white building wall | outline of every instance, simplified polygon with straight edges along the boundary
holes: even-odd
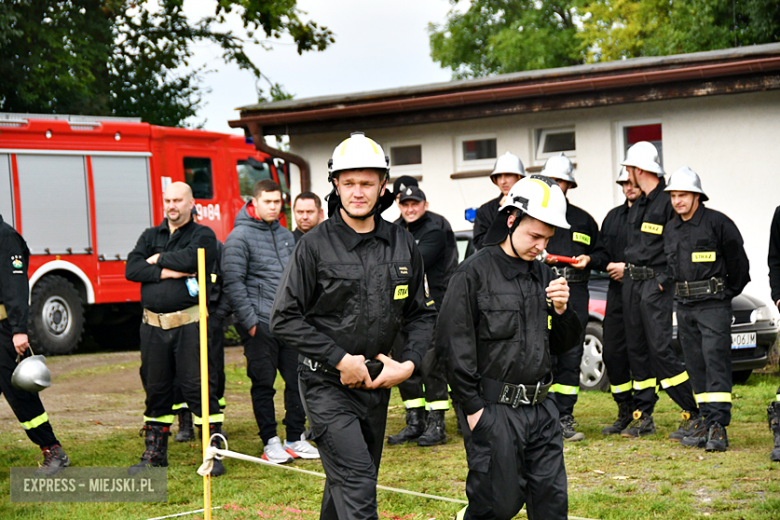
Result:
[[[623,201],[619,186],[614,183],[622,156],[622,133],[619,124],[629,121],[657,121],[662,123],[664,166],[669,174],[685,164],[699,173],[710,200],[706,206],[722,211],[733,219],[742,233],[751,265],[751,283],[745,292],[769,301],[767,258],[769,229],[774,208],[780,204],[780,177],[777,170],[780,165],[780,91],[675,100],[521,115],[385,129],[368,130],[367,135],[384,145],[421,143],[423,163],[418,171],[392,170],[393,177],[403,173],[423,175],[421,186],[430,203],[430,209],[445,216],[456,230],[471,229],[471,224],[464,219],[465,209],[479,206],[500,193],[487,177],[454,180],[449,177],[458,170],[457,137],[467,135],[496,135],[498,156],[509,150],[518,155],[527,167],[542,164],[534,161],[534,133],[536,129],[575,126],[577,145],[575,174],[579,187],[569,193],[570,201],[588,211],[600,224],[608,210]],[[291,151],[304,157],[311,166],[313,191],[323,196],[331,191],[327,181],[327,163],[335,146],[349,135],[346,131],[291,137]],[[399,213],[394,208],[383,215],[390,220],[397,218]],[[300,186],[297,178],[292,182],[295,189]]]

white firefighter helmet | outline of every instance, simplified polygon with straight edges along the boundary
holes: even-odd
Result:
[[[34,355],[21,361],[12,374],[12,384],[15,388],[33,393],[37,393],[51,385],[51,377],[50,372],[45,363],[45,357],[41,355]]]
[[[499,211],[512,207],[517,208],[532,217],[549,225],[569,230],[570,226],[566,219],[567,201],[558,184],[549,178],[539,175],[531,175],[520,180],[510,189],[504,204]]]
[[[629,182],[629,175],[627,170],[625,166],[622,166],[619,174],[616,180],[616,183],[620,185],[625,182]]]
[[[649,172],[655,173],[661,178],[665,173],[660,163],[660,158],[657,149],[652,143],[645,141],[640,141],[630,147],[627,152],[626,158],[621,164],[624,166],[633,166]]]
[[[573,176],[574,166],[572,162],[561,151],[560,155],[549,158],[546,162],[541,172],[541,175],[554,179],[567,181],[572,184],[571,188],[576,188],[577,184]]]
[[[361,169],[374,169],[381,170],[385,176],[389,174],[389,158],[385,155],[381,146],[361,132],[353,132],[350,137],[341,142],[334,150],[332,157],[328,164],[331,177],[334,173],[346,170]]]
[[[512,174],[524,177],[526,174],[523,164],[519,157],[509,152],[507,152],[498,158],[493,171],[490,175],[491,181],[496,182],[495,176],[502,174]]]
[[[686,166],[685,165],[671,174],[668,185],[664,190],[668,192],[675,191],[683,191],[701,194],[700,195],[700,203],[709,199],[702,189],[700,177],[693,170]]]

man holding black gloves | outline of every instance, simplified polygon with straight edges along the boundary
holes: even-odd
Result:
[[[567,229],[565,197],[556,183],[547,177],[533,175],[516,182],[486,235],[483,249],[463,262],[452,276],[436,329],[436,348],[448,364],[448,380],[454,394],[459,400],[470,431],[463,430],[469,470],[465,489],[470,503],[456,517],[468,519],[512,519],[527,502],[529,518],[566,519],[568,512],[567,483],[558,410],[554,402],[546,398],[552,383],[552,355],[561,355],[579,344],[582,327],[575,312],[568,307],[569,288],[565,278],[555,278],[550,268],[535,259],[558,228]]]
[[[385,194],[390,162],[378,144],[361,133],[354,133],[336,147],[329,165],[330,179],[334,187],[329,199],[333,209],[330,218],[303,236],[297,245],[282,277],[271,314],[270,331],[300,354],[299,378],[303,400],[314,440],[318,443],[326,476],[320,519],[377,519],[376,485],[383,445],[390,388],[406,380],[418,369],[431,341],[436,313],[433,302],[425,297],[423,260],[410,233],[380,218],[381,209],[392,204],[392,195]],[[406,343],[394,360],[387,357],[400,330],[406,334]]]

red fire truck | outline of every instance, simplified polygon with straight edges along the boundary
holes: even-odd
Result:
[[[159,224],[164,216],[161,194],[169,183],[181,180],[191,185],[201,223],[211,227],[222,242],[231,230],[236,215],[258,180],[271,177],[289,194],[289,184],[285,169],[277,166],[272,158],[259,152],[242,137],[198,130],[154,126],[133,118],[0,114],[0,216],[24,235],[31,252],[29,271],[31,292],[30,339],[36,353],[61,354],[72,352],[81,341],[86,309],[90,323],[116,319],[139,305],[140,285],[124,280],[125,260],[144,229]]]

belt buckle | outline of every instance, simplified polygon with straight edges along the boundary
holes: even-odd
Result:
[[[500,398],[500,403],[509,404],[513,408],[517,408],[521,405],[527,405],[531,404],[526,393],[526,389],[524,385],[511,385],[505,383]]]
[[[710,290],[710,294],[716,294],[721,287],[722,287],[719,281],[716,277],[712,277],[708,282],[708,289]]]
[[[308,366],[309,367],[311,371],[316,372],[320,366],[320,363],[317,362],[310,359],[310,358],[306,357],[305,359],[304,357],[304,365]]]
[[[685,282],[684,280],[685,294],[684,294],[680,296],[686,297],[690,297],[690,291],[689,282],[686,280]]]

